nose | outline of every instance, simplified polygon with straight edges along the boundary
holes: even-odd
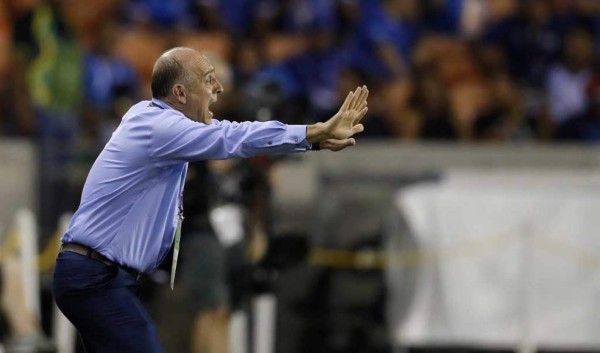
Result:
[[[214,92],[217,94],[219,94],[223,92],[223,87],[219,80],[215,79],[215,83]]]

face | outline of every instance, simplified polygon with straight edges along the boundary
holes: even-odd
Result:
[[[186,107],[186,115],[193,120],[209,125],[212,121],[213,114],[210,110],[210,106],[217,101],[217,95],[223,91],[223,87],[215,76],[215,69],[202,54],[197,62],[193,71],[197,74],[195,85],[188,88]]]

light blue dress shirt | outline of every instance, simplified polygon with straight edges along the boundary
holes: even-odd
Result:
[[[213,119],[210,125],[192,121],[160,100],[154,99],[136,104],[126,114],[90,170],[83,190],[81,202],[71,221],[68,229],[62,239],[63,243],[75,242],[92,248],[112,261],[145,273],[153,273],[172,245],[178,219],[177,213],[181,200],[189,161],[233,158],[307,151],[311,146],[306,140],[306,125],[288,125],[275,121],[238,123]]]

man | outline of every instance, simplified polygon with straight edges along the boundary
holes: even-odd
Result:
[[[175,48],[164,53],[155,63],[151,84],[153,99],[136,104],[127,113],[91,169],[85,184],[80,205],[62,239],[63,244],[55,269],[53,288],[56,304],[77,329],[88,353],[104,352],[108,353],[163,352],[153,322],[137,296],[139,275],[152,273],[164,258],[173,243],[177,254],[179,230],[183,216],[181,202],[188,161],[218,159],[307,151],[313,146],[338,151],[355,144],[354,134],[362,132],[364,128],[360,121],[367,111],[368,90],[364,85],[348,95],[339,112],[326,122],[309,125],[286,125],[276,121],[235,123],[215,120],[209,108],[223,88],[215,76],[213,67],[204,55],[190,48]]]

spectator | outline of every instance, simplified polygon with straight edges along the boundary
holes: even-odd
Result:
[[[587,104],[586,110],[581,114],[567,121],[558,127],[557,134],[557,138],[559,141],[582,142],[596,144],[600,143],[600,76],[596,76],[588,85],[586,89]]]
[[[261,121],[271,120],[275,118],[290,123],[299,123],[305,120],[306,106],[306,93],[303,85],[302,78],[298,76],[298,68],[297,61],[291,57],[284,60],[267,62],[244,87],[242,93],[242,99],[249,104],[245,104],[240,113],[246,118],[251,117]]]
[[[156,0],[127,0],[125,9],[127,18],[135,22],[149,24],[161,28],[174,29],[172,28],[189,29],[199,27],[198,18],[195,14],[194,8],[194,4],[192,0],[172,0],[168,1]]]
[[[370,107],[369,118],[364,120],[365,130],[363,137],[367,139],[384,138],[391,138],[393,130],[388,121],[384,118],[385,110],[383,88],[380,83],[374,82],[370,85]],[[336,97],[336,102],[342,102],[347,88],[352,87],[358,82],[365,82],[367,76],[364,72],[357,68],[351,67],[346,67],[340,74],[338,78],[339,82],[337,83],[338,91]]]
[[[15,98],[20,100],[14,104],[22,115],[19,119],[29,120],[33,116],[35,123],[35,128],[38,134],[41,183],[40,190],[40,215],[43,234],[49,234],[54,230],[59,215],[73,207],[72,203],[75,199],[64,171],[70,160],[73,145],[79,133],[78,110],[81,102],[82,82],[82,59],[81,50],[63,14],[63,9],[57,0],[42,1],[22,13],[14,20],[13,41],[16,57],[14,62],[20,65],[16,67],[17,87],[23,90]]]
[[[435,114],[430,116],[435,120],[430,120],[429,113],[430,107],[422,107],[427,112],[423,127],[427,128],[427,123],[433,123],[432,128],[435,136],[442,132],[441,136],[445,139],[455,134],[459,140],[472,140],[478,138],[474,127],[478,119],[487,111],[490,100],[489,89],[483,68],[477,59],[475,50],[464,41],[458,39],[433,36],[426,36],[418,43],[414,56],[415,67],[420,76],[435,78],[427,84],[434,84],[434,92],[440,88],[445,92],[441,95],[436,93],[427,99],[438,101]],[[447,101],[447,115],[439,116],[440,112],[439,107],[445,106]],[[430,95],[422,89],[418,93],[425,95]]]
[[[558,59],[561,46],[561,40],[564,33],[564,29],[553,16],[552,9],[547,0],[527,0],[517,14],[501,20],[496,23],[491,24],[483,39],[487,42],[499,45],[507,54],[511,74],[518,79],[520,84],[537,89],[542,89],[549,69],[553,62]]]
[[[576,11],[580,18],[583,17],[588,19],[589,25],[594,31],[595,39],[595,47],[597,51],[600,50],[600,2],[596,1],[582,0],[576,0]]]
[[[354,40],[355,29],[361,20],[361,15],[360,0],[336,0],[336,12],[337,20],[336,37],[339,43],[347,44],[353,40]]]
[[[337,20],[334,0],[288,0],[280,2],[282,5],[282,29],[287,32],[294,33],[306,33],[315,29],[326,29],[332,32],[337,26]]]
[[[389,130],[389,137],[402,140],[413,141],[419,138],[419,123],[420,115],[413,105],[414,86],[412,77],[405,76],[386,83],[381,88],[382,108],[380,117]]]
[[[443,33],[455,35],[460,32],[460,28],[461,14],[463,6],[463,0],[425,0],[423,3],[423,18],[429,30],[438,33]]]
[[[173,32],[169,31],[159,31],[152,27],[140,22],[135,22],[129,26],[119,27],[119,34],[115,41],[114,46],[115,56],[122,59],[129,65],[134,68],[136,75],[140,81],[140,87],[137,88],[142,97],[149,97],[151,94],[149,87],[153,65],[153,58],[158,56],[167,48]]]
[[[242,305],[242,301],[248,294],[247,272],[249,261],[247,255],[247,242],[245,238],[247,217],[247,200],[252,189],[246,190],[243,185],[248,181],[247,163],[243,161],[214,161],[208,162],[191,163],[186,187],[193,191],[187,194],[184,200],[189,217],[183,229],[185,250],[181,260],[186,262],[182,278],[189,296],[189,301],[194,311],[193,327],[191,331],[191,351],[195,353],[224,353],[229,351],[229,329],[231,313]]]
[[[420,137],[427,140],[456,140],[458,137],[458,133],[451,118],[449,103],[447,92],[439,78],[433,73],[428,73],[418,79],[416,98],[418,107],[421,115],[420,122]]]
[[[277,13],[277,2],[270,0],[196,0],[201,27],[209,30],[226,31],[237,38],[262,37],[268,34],[272,31]]]
[[[264,62],[263,49],[260,42],[250,39],[245,39],[238,42],[235,51],[232,68],[237,85],[244,85],[254,77],[261,68]]]
[[[557,126],[565,123],[570,119],[584,112],[587,103],[586,100],[585,89],[592,75],[591,68],[594,53],[593,48],[593,37],[588,31],[582,28],[575,28],[570,30],[565,39],[563,56],[563,60],[552,68],[549,73],[546,91],[548,103],[548,115],[541,118],[540,123],[540,134],[547,138],[552,137]]]
[[[502,141],[532,138],[532,130],[526,125],[523,103],[521,99],[521,88],[517,86],[509,72],[504,53],[494,46],[482,46],[473,48],[484,72],[487,90],[489,91],[490,99],[484,110],[477,119],[474,126],[476,138],[480,140]]]
[[[22,84],[18,90],[16,77],[13,74],[14,70],[11,70],[13,65],[12,60],[12,28],[13,26],[12,19],[16,12],[8,1],[0,2],[0,93],[4,99],[0,103],[0,135],[23,135],[27,136],[31,131],[31,117],[22,115],[22,117],[27,117],[27,120],[23,119],[17,119],[17,108],[14,103],[18,94],[17,91],[23,91]]]
[[[102,28],[98,39],[90,50],[85,53],[84,60],[84,95],[86,108],[82,113],[86,122],[85,127],[87,132],[94,140],[98,139],[99,146],[104,146],[117,126],[121,115],[114,111],[119,99],[128,99],[135,100],[138,96],[137,90],[139,86],[137,75],[131,66],[123,60],[114,55],[114,44],[118,29],[117,23],[107,22]]]
[[[372,76],[381,79],[392,76],[397,76],[408,72],[410,63],[409,59],[411,51],[419,36],[421,30],[419,22],[419,2],[412,0],[382,0],[381,3],[365,0],[361,4],[363,17],[357,29],[355,41],[352,45],[355,59],[355,66],[363,68]]]
[[[325,119],[332,110],[336,109],[338,90],[337,86],[341,72],[349,66],[351,61],[347,51],[334,46],[334,39],[335,34],[332,28],[316,28],[305,34],[306,40],[308,47],[305,52],[289,61],[290,66],[298,80],[302,84],[303,95],[306,96],[308,105],[307,113],[309,121],[321,121]]]

